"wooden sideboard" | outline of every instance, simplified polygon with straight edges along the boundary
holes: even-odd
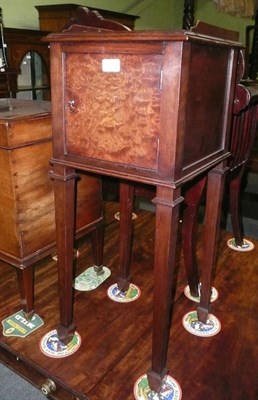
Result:
[[[39,25],[41,30],[45,31],[54,32],[58,32],[62,31],[65,26],[71,18],[78,16],[76,10],[81,5],[75,4],[53,4],[51,5],[45,5],[35,6],[39,14]],[[103,18],[112,20],[120,23],[126,26],[132,30],[134,29],[135,21],[140,17],[133,15],[102,9],[85,6],[90,10],[98,11]]]
[[[6,74],[0,71],[0,97],[4,98],[10,96],[15,97],[19,88],[17,88],[17,82],[19,74],[21,74],[21,64],[26,54],[32,51],[38,54],[41,58],[43,66],[46,71],[48,84],[46,86],[43,100],[50,100],[51,97],[50,92],[50,71],[49,51],[48,44],[42,41],[42,38],[46,36],[49,32],[57,32],[62,30],[64,26],[68,23],[70,19],[76,16],[77,4],[57,4],[55,5],[46,5],[36,6],[39,16],[39,30],[12,28],[4,27],[3,31],[4,35],[4,39],[7,46],[7,55],[8,63],[10,68],[9,73],[9,86],[8,88]],[[132,29],[138,16],[89,7],[89,9],[96,10],[106,19],[110,19],[118,22]]]
[[[9,87],[8,89],[6,74],[0,71],[0,79],[3,83],[3,88],[1,91],[1,97],[16,97],[18,91],[22,89],[18,87],[18,78],[21,73],[22,62],[27,54],[30,58],[32,52],[40,57],[42,64],[41,68],[44,68],[46,75],[46,83],[44,88],[45,94],[43,100],[50,100],[50,72],[49,49],[46,43],[44,43],[41,39],[49,33],[35,30],[12,28],[3,28],[4,40],[6,44],[8,65],[9,66],[8,71],[10,71],[9,78]],[[40,71],[36,70],[37,77]],[[40,68],[39,64],[36,68]]]
[[[0,181],[1,185],[0,198],[0,259],[16,267],[21,293],[23,309],[26,315],[30,317],[34,312],[33,293],[33,269],[36,261],[55,251],[56,238],[54,195],[52,182],[49,175],[50,165],[49,161],[52,155],[52,130],[51,103],[42,101],[23,101],[15,99],[0,99]],[[98,178],[80,173],[77,180],[78,184],[76,200],[77,204],[76,232],[78,237],[99,228],[101,235],[102,215],[102,205],[101,182]],[[96,264],[101,262],[101,249],[100,258],[96,260]]]
[[[10,28],[5,27],[3,33],[4,31],[4,39],[7,46],[7,56],[10,66],[19,70],[22,60],[26,54],[33,49],[35,51],[40,54],[49,72],[49,49],[46,43],[42,42],[42,38],[46,36],[50,32],[42,32],[42,31],[26,29]]]

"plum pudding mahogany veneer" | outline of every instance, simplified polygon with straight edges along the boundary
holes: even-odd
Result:
[[[34,312],[34,267],[36,262],[55,251],[56,235],[53,184],[49,175],[50,166],[49,161],[52,154],[52,129],[51,106],[50,102],[10,99],[0,99],[0,167],[1,171],[0,210],[0,259],[15,267],[17,274],[21,297],[22,307],[25,315],[28,319],[32,317]],[[101,268],[102,262],[103,238],[103,226],[101,182],[99,178],[82,173],[78,175],[76,221],[76,233],[77,239],[90,231],[92,235],[95,265]],[[67,213],[73,213],[73,209],[68,207]]]
[[[227,160],[230,155],[228,147],[235,90],[238,81],[241,47],[238,43],[192,32],[180,31],[96,32],[71,27],[63,33],[51,34],[46,38],[50,43],[53,124],[53,172],[56,212],[60,310],[59,338],[68,342],[75,331],[72,305],[73,213],[66,210],[74,209],[74,196],[76,169],[121,179],[123,194],[121,198],[120,253],[119,288],[125,291],[129,283],[128,270],[126,261],[130,229],[128,234],[124,220],[130,213],[133,182],[156,186],[156,224],[154,270],[154,292],[152,360],[148,378],[151,389],[159,391],[163,378],[167,373],[166,362],[170,322],[170,309],[180,204],[183,200],[181,193],[182,185],[209,171],[206,213],[206,232],[209,240],[205,242],[204,259],[206,277],[203,281],[201,305],[197,308],[200,321],[206,321],[209,312],[210,276],[214,260],[216,236]]]

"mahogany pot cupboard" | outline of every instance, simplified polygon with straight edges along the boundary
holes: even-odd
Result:
[[[50,35],[45,39],[50,42],[53,127],[53,169],[52,176],[54,183],[57,232],[57,247],[59,276],[60,322],[58,329],[59,338],[67,342],[71,339],[75,329],[72,308],[73,213],[67,213],[67,209],[75,206],[73,201],[77,170],[119,178],[125,193],[124,199],[128,199],[133,182],[156,186],[156,224],[154,270],[154,294],[152,358],[148,378],[151,389],[159,391],[163,378],[167,374],[166,361],[170,320],[170,310],[179,210],[182,201],[181,188],[183,184],[190,181],[204,173],[208,173],[208,180],[202,290],[201,301],[197,309],[199,321],[205,322],[210,309],[209,303],[211,272],[216,252],[216,239],[227,159],[229,155],[228,146],[236,84],[243,73],[241,46],[235,42],[186,31],[154,32],[80,32],[71,30]],[[120,246],[119,288],[125,291],[130,280],[125,258],[128,236],[125,230],[121,229]],[[122,204],[122,221],[131,205]]]
[[[68,342],[73,334],[72,269],[74,231],[76,227],[78,237],[88,232],[92,234],[95,263],[101,269],[102,261],[103,235],[100,175],[118,179],[120,183],[121,216],[120,247],[120,266],[118,272],[118,287],[125,291],[131,282],[129,277],[131,214],[134,190],[156,188],[156,230],[154,272],[155,277],[152,364],[148,376],[150,387],[157,392],[167,371],[166,359],[170,321],[170,303],[172,290],[179,207],[183,200],[182,185],[208,175],[208,186],[201,304],[197,308],[199,320],[205,321],[210,310],[209,297],[212,271],[216,249],[215,242],[220,212],[224,178],[229,156],[228,148],[233,101],[239,101],[234,89],[243,72],[241,47],[238,43],[201,34],[179,31],[175,32],[103,33],[81,33],[71,30],[65,33],[49,35],[43,46],[50,40],[51,46],[54,138],[51,176],[54,182],[56,210],[54,204],[52,185],[48,173],[51,150],[51,115],[49,102],[37,102],[36,106],[24,101],[12,101],[13,109],[4,110],[2,125],[4,141],[1,150],[3,164],[8,164],[7,174],[2,177],[3,189],[0,199],[8,232],[2,231],[3,244],[0,257],[16,267],[24,312],[29,319],[33,314],[33,264],[39,259],[52,252],[55,247],[54,213],[56,212],[60,310],[59,337]],[[56,19],[54,6],[39,6],[40,23],[48,22],[48,7],[50,7],[50,22]],[[11,243],[6,241],[6,233],[10,235]],[[65,20],[69,16],[64,9]],[[65,23],[59,19],[55,23]]]

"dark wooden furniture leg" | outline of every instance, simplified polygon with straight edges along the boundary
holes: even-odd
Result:
[[[20,293],[21,302],[24,315],[27,320],[29,320],[33,317],[34,313],[34,265],[32,264],[33,265],[29,265],[24,268],[15,268],[16,270],[17,277]]]
[[[120,251],[120,263],[119,274],[117,278],[118,288],[120,291],[124,291],[128,290],[130,282],[130,267],[132,244],[132,231],[133,229],[132,216],[134,201],[134,196],[135,192],[134,183],[121,181],[120,184]]]
[[[235,239],[236,245],[241,247],[244,245],[243,234],[243,228],[240,209],[240,194],[243,174],[245,169],[245,165],[243,165],[240,170],[234,171],[232,174],[230,173],[229,183],[230,199],[229,198],[230,204],[231,221],[232,225],[233,235]]]
[[[207,181],[207,176],[206,176],[196,182],[198,183],[193,184],[185,191],[182,230],[183,247],[184,261],[188,282],[190,290],[192,296],[199,297],[199,281],[200,283],[198,266],[196,258],[196,246],[197,226],[197,222],[198,210],[203,192]]]
[[[156,205],[156,219],[155,242],[154,275],[153,320],[152,362],[151,370],[147,373],[150,388],[158,393],[161,387],[162,380],[168,371],[166,367],[166,361],[170,328],[171,302],[173,279],[173,275],[175,263],[178,224],[179,220],[179,206],[183,199],[180,195],[180,188],[174,189],[163,187],[157,187],[157,191],[156,198],[153,200]]]
[[[236,109],[234,116],[232,132],[231,149],[232,157],[229,166],[229,173],[228,177],[229,185],[229,200],[232,228],[236,246],[240,248],[245,246],[244,236],[240,206],[240,199],[242,180],[253,146],[255,139],[257,124],[258,109],[257,105],[258,101],[257,91],[252,88],[253,87],[247,88],[241,87],[241,92],[239,89],[239,96],[238,109]]]
[[[59,301],[60,313],[60,324],[57,330],[58,332],[59,339],[67,343],[70,341],[73,336],[75,330],[75,326],[73,320],[73,288],[72,284],[73,278],[73,247],[74,237],[75,215],[75,186],[76,174],[74,169],[57,165],[54,165],[54,169],[51,176],[54,181],[55,207],[56,213],[57,252],[58,262]]]
[[[210,308],[211,285],[212,277],[212,272],[215,260],[216,254],[217,235],[220,222],[221,205],[223,196],[225,174],[226,170],[226,162],[224,161],[212,169],[208,174],[205,220],[204,245],[204,252],[202,269],[201,290],[201,295],[200,302],[197,308],[198,320],[206,324]]]
[[[97,274],[101,274],[103,270],[103,258],[104,238],[104,226],[102,222],[96,226],[92,231],[91,234],[92,248],[93,254],[94,270]]]

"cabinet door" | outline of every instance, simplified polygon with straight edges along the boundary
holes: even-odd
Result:
[[[129,55],[67,53],[65,68],[65,97],[64,101],[67,149],[68,154],[86,157],[148,169],[156,170],[158,158],[158,145],[160,129],[160,75],[162,56],[158,54]]]

